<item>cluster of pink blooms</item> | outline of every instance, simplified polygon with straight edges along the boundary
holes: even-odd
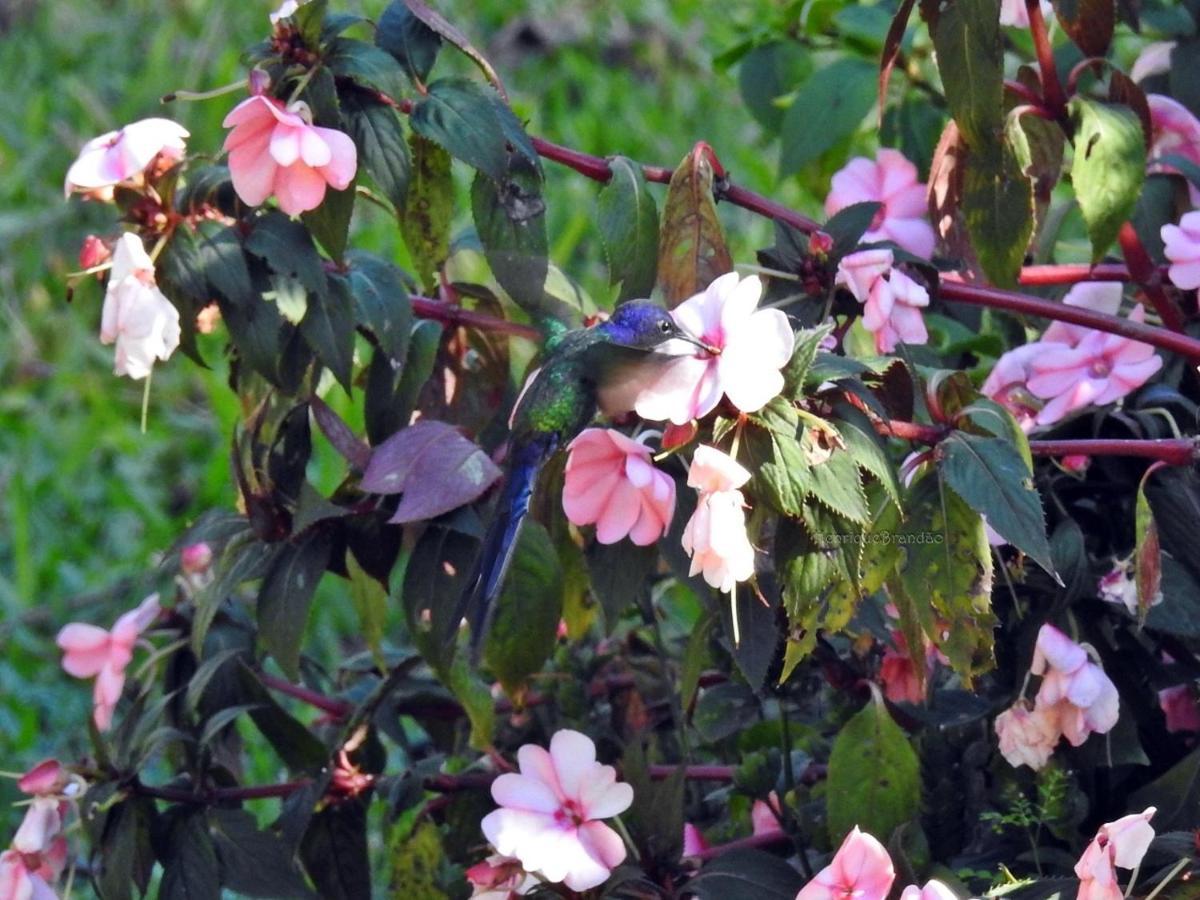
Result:
[[[146,252],[141,239],[133,233],[125,232],[116,244],[102,311],[100,338],[103,344],[116,344],[114,373],[136,379],[148,378],[155,360],[166,361],[178,346],[181,334],[179,312],[156,285],[154,263]]]
[[[153,593],[135,608],[119,617],[110,632],[92,624],[70,623],[62,628],[56,638],[57,645],[64,651],[62,666],[67,673],[77,678],[95,678],[93,716],[96,727],[101,731],[107,730],[111,725],[114,710],[121,696],[126,678],[125,671],[132,659],[133,649],[140,636],[160,615],[159,595]]]
[[[1119,712],[1119,697],[1116,688],[1100,666],[1091,661],[1085,648],[1051,625],[1045,623],[1039,631],[1030,673],[1043,679],[1032,708],[1024,698],[998,717],[995,724],[1001,753],[1012,766],[1027,765],[1035,771],[1045,766],[1061,738],[1065,737],[1071,745],[1078,747],[1093,733],[1107,734],[1117,723]]]
[[[886,247],[856,251],[839,261],[836,283],[847,288],[859,303],[864,304],[863,327],[873,334],[877,352],[891,353],[899,343],[922,344],[927,342],[928,336],[921,310],[929,305],[929,296],[925,287],[894,267],[894,252]]]
[[[1112,334],[1057,321],[1050,325],[1040,340],[1012,349],[999,359],[981,388],[983,393],[1011,410],[1025,430],[1055,423],[1072,413],[1091,405],[1104,405],[1120,399],[1142,385],[1162,367],[1162,360],[1150,345]],[[1082,282],[1073,286],[1064,299],[1063,303],[1109,314],[1117,313],[1123,296],[1120,283]],[[1131,321],[1144,321],[1144,309],[1139,303],[1128,316]],[[1030,396],[1046,402],[1036,411]]]
[[[46,760],[25,773],[17,782],[18,789],[31,798],[24,818],[13,838],[9,849],[0,854],[0,900],[54,900],[57,896],[52,887],[62,875],[68,859],[68,846],[62,829],[72,801],[77,800],[83,786],[81,780],[67,772],[56,760]]]

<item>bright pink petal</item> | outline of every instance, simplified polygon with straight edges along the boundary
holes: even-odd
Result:
[[[327,147],[330,155],[328,162],[319,165],[319,170],[330,186],[337,190],[345,190],[353,179],[357,170],[357,149],[352,139],[341,131],[313,126],[311,130],[316,133]]]
[[[599,543],[607,545],[616,543],[626,537],[637,521],[641,507],[641,495],[628,480],[619,478],[602,513],[596,521],[596,539]]]
[[[275,194],[281,209],[289,215],[295,216],[318,207],[324,199],[326,188],[326,182],[319,172],[298,162],[290,167],[278,170],[275,182]]]
[[[110,636],[107,631],[96,626],[82,623],[71,623],[61,629],[56,639],[56,644],[64,651],[63,668],[70,675],[80,678],[88,678],[97,675],[107,663],[110,643]]]

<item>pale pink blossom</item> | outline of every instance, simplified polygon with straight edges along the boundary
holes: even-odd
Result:
[[[64,652],[62,664],[66,673],[79,678],[95,677],[94,694],[94,720],[98,730],[105,731],[110,727],[114,710],[124,687],[126,668],[132,659],[133,648],[138,638],[158,617],[160,610],[157,594],[151,594],[137,607],[119,617],[110,632],[91,624],[71,623],[60,630],[55,642]]]
[[[519,860],[494,853],[486,859],[467,869],[465,873],[467,879],[473,887],[472,900],[510,900],[515,897],[523,896],[541,883],[536,877],[526,872]]]
[[[1038,706],[1031,709],[1029,702],[1021,699],[1009,709],[997,716],[995,726],[1001,754],[1010,765],[1017,767],[1025,765],[1036,771],[1041,769],[1046,765],[1061,737],[1057,709]]]
[[[1154,93],[1146,95],[1151,117],[1152,141],[1147,157],[1147,168],[1149,172],[1177,173],[1177,169],[1159,160],[1168,155],[1179,156],[1200,166],[1200,122],[1187,107],[1170,97]],[[1188,180],[1188,186],[1192,206],[1200,205],[1200,190]]]
[[[573,891],[583,891],[601,884],[626,857],[626,849],[618,834],[600,820],[621,814],[632,804],[633,790],[628,784],[617,782],[614,768],[596,762],[594,742],[580,732],[563,729],[553,735],[549,751],[529,743],[518,750],[519,773],[505,773],[492,782],[492,797],[502,807],[484,817],[481,824],[484,835],[501,855],[518,859],[526,871],[539,872],[549,882],[562,882]]]
[[[780,832],[780,802],[776,791],[770,791],[767,800],[755,800],[752,806],[750,815],[752,827],[752,834],[756,836]]]
[[[1001,0],[999,21],[1001,25],[1022,28],[1029,28],[1030,22],[1025,0]],[[1038,0],[1044,21],[1049,21],[1053,18],[1054,12],[1050,0]]]
[[[1115,316],[1119,313],[1123,292],[1123,285],[1119,282],[1080,282],[1073,286],[1062,299],[1063,304]],[[1041,338],[1041,342],[1064,344],[1072,347],[1076,346],[1086,337],[1093,332],[1093,329],[1055,319],[1047,328]]]
[[[63,766],[55,759],[47,759],[35,765],[21,776],[17,782],[17,788],[26,794],[36,796],[61,794],[66,785],[71,781],[71,776]]]
[[[137,235],[127,232],[117,242],[102,311],[100,338],[103,344],[116,344],[114,372],[139,380],[148,376],[156,360],[167,360],[178,346],[181,332],[179,312],[156,285],[154,265]]]
[[[892,266],[895,258],[892,252],[884,247],[850,253],[839,262],[835,283],[845,286],[864,307],[863,326],[874,335],[877,352],[893,352],[898,343],[922,344],[927,342],[928,336],[921,309],[929,305],[928,292],[923,286]]]
[[[797,895],[797,900],[885,900],[895,879],[895,871],[889,855],[883,845],[871,835],[862,832],[856,827],[849,832],[828,866],[819,872]]]
[[[49,850],[52,842],[61,832],[63,824],[59,798],[38,796],[30,803],[19,827],[12,840],[12,848],[23,854],[39,854]]]
[[[1052,625],[1044,624],[1039,631],[1031,668],[1032,674],[1043,676],[1036,700],[1037,705],[1048,710],[1052,708],[1057,711],[1060,730],[1073,746],[1081,746],[1091,733],[1107,733],[1116,725],[1119,714],[1119,696],[1115,686],[1101,668],[1090,660],[1086,650]]]
[[[1059,421],[1071,413],[1091,405],[1102,406],[1120,399],[1145,383],[1162,367],[1162,360],[1151,345],[1099,331],[1091,331],[1074,347],[1063,345],[1050,347],[1030,362],[1030,376],[1026,386],[1032,394],[1048,401],[1038,414],[1036,422],[1040,425],[1048,425]],[[1144,321],[1144,310],[1139,304],[1130,316],[1131,321]]]
[[[269,14],[269,19],[272,25],[276,25],[282,20],[292,17],[303,3],[305,0],[283,0],[277,9]]]
[[[935,879],[931,879],[922,888],[915,885],[908,885],[900,895],[900,900],[958,900],[957,895],[946,885]]]
[[[1132,562],[1126,560],[1116,562],[1113,569],[1100,578],[1098,585],[1098,595],[1100,599],[1111,604],[1123,606],[1132,615],[1138,614],[1139,600]],[[1151,600],[1150,607],[1162,602],[1161,592]]]
[[[223,146],[229,153],[229,167],[234,189],[244,203],[257,207],[273,194],[284,212],[294,215],[316,208],[323,201],[327,187],[342,191],[349,186],[357,170],[357,150],[351,138],[341,131],[312,125],[310,108],[300,100],[285,107],[282,102],[264,95],[255,95],[244,100],[226,116],[223,126],[232,129]]]
[[[851,205],[864,202],[880,202],[882,206],[862,238],[863,242],[891,241],[911,253],[924,258],[931,257],[935,242],[934,230],[927,220],[926,184],[919,182],[917,168],[897,150],[884,148],[878,151],[875,162],[863,157],[854,158],[832,178],[831,189],[825,201],[825,213],[831,216]]]
[[[724,395],[741,412],[756,412],[782,391],[784,382],[781,370],[790,359],[794,348],[794,334],[785,314],[778,309],[757,310],[763,286],[756,276],[741,278],[733,271],[717,278],[703,291],[684,301],[671,312],[679,327],[717,352],[700,351],[679,357],[660,366],[653,377],[638,390],[632,407],[644,420],[668,420],[680,426],[713,410]]]
[[[1174,686],[1158,691],[1158,701],[1166,721],[1166,730],[1171,733],[1189,733],[1200,732],[1200,709],[1194,684],[1189,683]]]
[[[1023,431],[1028,432],[1036,426],[1040,403],[1028,390],[1027,385],[1032,363],[1042,352],[1053,345],[1042,340],[1019,346],[1005,353],[999,358],[981,387],[981,393],[1003,406],[1013,415]]]
[[[37,858],[28,859],[16,850],[8,850],[0,854],[0,900],[57,900],[57,895],[43,875],[39,873],[39,863]]]
[[[709,843],[698,827],[689,822],[685,822],[683,830],[683,843],[681,857],[685,859],[696,857],[710,847]]]
[[[1129,75],[1132,80],[1139,82],[1152,76],[1169,72],[1171,64],[1171,57],[1177,42],[1173,41],[1158,41],[1149,43],[1143,47],[1131,68]]]
[[[1118,884],[1116,868],[1132,869],[1139,866],[1155,835],[1154,828],[1148,823],[1157,810],[1153,806],[1140,813],[1126,816],[1114,822],[1102,825],[1073,869],[1081,882],[1076,900],[1120,900],[1124,895]]]
[[[576,525],[596,525],[596,540],[602,544],[613,544],[627,536],[635,545],[648,546],[661,538],[669,526],[673,515],[676,497],[674,480],[653,465],[651,449],[614,429],[588,428],[571,442],[565,472],[562,500],[567,519]]]
[[[727,593],[732,592],[737,582],[749,579],[754,573],[754,550],[746,533],[744,496],[739,489],[751,478],[750,473],[729,456],[712,447],[700,446],[695,451],[689,473],[688,484],[699,491],[697,506],[682,535],[682,546],[692,558],[690,575],[702,574],[709,585]]]
[[[1184,290],[1190,290],[1200,287],[1200,210],[1186,213],[1181,219],[1179,225],[1167,224],[1161,227],[1160,232],[1164,245],[1164,254],[1170,263],[1168,275],[1172,283],[1177,287]]]
[[[64,190],[67,195],[74,191],[97,191],[129,181],[149,167],[158,155],[173,161],[183,158],[189,133],[177,123],[164,118],[149,118],[132,123],[117,131],[110,132],[93,139],[85,145],[67,173]]]

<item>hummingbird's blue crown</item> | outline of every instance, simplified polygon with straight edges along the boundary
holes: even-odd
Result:
[[[638,349],[652,350],[674,339],[682,339],[695,343],[694,339],[680,328],[667,310],[649,300],[637,300],[627,302],[617,307],[609,320],[597,326],[613,344]]]

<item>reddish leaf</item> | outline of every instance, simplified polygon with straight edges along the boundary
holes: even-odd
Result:
[[[1147,149],[1148,151],[1153,139],[1153,129],[1150,110],[1147,98],[1141,87],[1128,76],[1119,70],[1113,69],[1110,74],[1109,97],[1110,102],[1125,105],[1131,108],[1140,120]]]
[[[980,267],[969,240],[961,210],[963,191],[963,176],[968,152],[955,122],[950,120],[943,131],[933,155],[928,184],[928,202],[930,219],[939,236],[945,253],[949,258],[961,260],[958,270],[967,281],[979,281]]]
[[[672,175],[664,208],[658,263],[658,284],[664,295],[668,307],[673,307],[704,288],[716,278],[732,269],[732,261],[717,212],[713,189],[718,164],[710,146],[699,142],[682,162]]]
[[[882,122],[885,103],[890,76],[899,52],[911,13],[916,0],[902,0],[900,7],[893,18],[884,42],[879,73],[879,121]]]
[[[361,482],[362,489],[372,493],[388,494],[403,493],[402,500],[390,522],[400,524],[433,518],[475,500],[500,477],[500,471],[485,453],[451,426],[443,422],[424,420],[398,432],[374,450]]]
[[[1073,42],[1089,57],[1105,57],[1113,37],[1116,19],[1116,0],[1059,0],[1055,4],[1057,16],[1064,29]]]

